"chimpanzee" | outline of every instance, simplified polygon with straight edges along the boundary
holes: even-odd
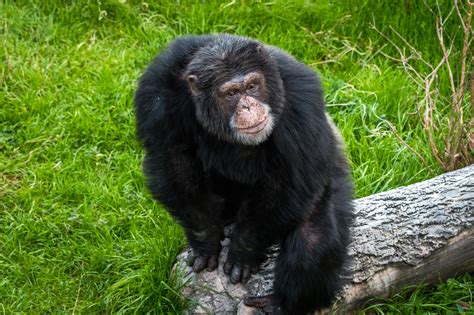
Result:
[[[220,34],[182,37],[175,40],[153,60],[139,81],[135,102],[138,136],[147,151],[143,166],[150,193],[181,223],[194,254],[189,263],[195,272],[217,269],[224,225],[235,224],[224,269],[232,283],[246,282],[265,258],[269,246],[279,244],[281,248],[276,261],[273,294],[261,297],[247,297],[244,302],[248,305],[259,307],[269,313],[302,314],[329,306],[343,284],[349,239],[349,227],[353,219],[352,193],[353,189],[349,166],[338,131],[326,115],[322,89],[315,73],[308,67],[277,48],[243,37]]]

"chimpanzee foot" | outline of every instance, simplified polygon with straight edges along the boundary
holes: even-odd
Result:
[[[239,282],[246,283],[249,279],[252,273],[257,273],[259,269],[259,266],[252,266],[238,263],[231,263],[230,261],[226,261],[226,262],[223,267],[224,273],[228,275],[229,275],[230,283],[235,284]]]
[[[273,295],[268,295],[264,296],[248,296],[244,298],[244,303],[246,306],[255,307],[260,309],[267,314],[276,315],[283,314],[280,307],[277,304],[274,300]]]
[[[192,270],[197,273],[198,273],[207,267],[207,271],[212,271],[216,269],[218,265],[218,255],[203,255],[192,252],[187,261],[188,266],[192,266]]]

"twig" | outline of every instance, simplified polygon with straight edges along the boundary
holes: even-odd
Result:
[[[454,2],[454,6],[456,10],[456,12],[459,18],[459,20],[463,29],[464,29],[465,31],[466,27],[464,23],[462,15],[459,9],[458,2],[457,0],[452,1]]]
[[[402,40],[412,51],[417,56],[418,60],[422,61],[425,65],[432,69],[432,65],[425,60],[422,56],[422,54],[411,45],[404,37],[391,26],[389,26],[390,30],[396,34],[398,38]]]
[[[393,27],[389,26],[390,31],[407,47],[408,53],[390,38],[375,27],[375,21],[370,26],[379,34],[398,52],[399,58],[387,55],[382,50],[380,54],[391,60],[401,63],[403,69],[412,80],[424,93],[423,101],[418,102],[417,109],[421,117],[421,122],[426,133],[433,157],[446,170],[453,170],[465,164],[474,163],[474,132],[470,131],[474,123],[474,119],[465,125],[462,106],[466,87],[468,56],[469,48],[474,36],[474,32],[471,27],[474,2],[467,0],[467,9],[463,12],[457,0],[453,0],[453,6],[447,15],[443,17],[438,0],[436,0],[436,7],[435,11],[423,0],[424,4],[436,19],[436,33],[443,56],[436,66],[429,63],[415,47]],[[451,37],[445,30],[446,23],[453,15],[457,15],[463,30],[463,41],[459,73],[455,76],[452,64],[453,48],[456,36]],[[440,69],[445,65],[450,92],[449,98],[441,94],[444,89],[439,89],[440,83]],[[448,103],[450,107],[447,129],[442,125],[446,122],[443,115],[438,109],[439,103]],[[474,115],[474,69],[471,75],[471,107]],[[414,61],[419,61],[430,70],[428,74],[418,71],[415,66]],[[388,124],[396,136],[403,144],[407,145],[396,132],[395,126]],[[439,145],[439,140],[445,145],[442,149]],[[467,20],[462,19],[464,13]],[[474,64],[474,56],[471,63]],[[424,107],[422,113],[420,107]]]
[[[417,156],[424,165],[426,169],[430,172],[430,174],[434,176],[435,175],[424,157],[422,156],[413,148],[405,141],[403,139],[398,133],[395,127],[390,121],[386,120],[385,120],[392,132],[399,141],[404,145],[412,152]]]
[[[469,47],[469,40],[471,21],[473,10],[474,3],[469,1],[468,5],[468,9],[465,26],[464,31],[464,37],[462,55],[461,60],[461,74],[460,85],[459,83],[460,88],[458,92],[458,103],[461,103],[464,90],[463,88],[465,83],[466,67],[467,55]]]
[[[417,80],[423,81],[423,78],[418,71],[415,70],[408,62],[411,58],[410,56],[406,57],[405,53],[390,39],[383,33],[376,28],[374,24],[371,24],[372,29],[373,29],[385,39],[396,49],[400,56],[400,60],[394,57],[390,57],[382,52],[381,53],[381,54],[390,58],[390,59],[398,61],[402,63],[407,74],[412,78],[414,82],[418,82]],[[419,56],[418,60],[419,59],[425,62],[420,53]],[[414,78],[407,70],[410,70],[415,76]],[[427,65],[431,68],[432,68],[432,65]]]

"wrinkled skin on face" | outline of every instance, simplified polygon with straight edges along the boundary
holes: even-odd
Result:
[[[269,111],[269,107],[264,104],[267,99],[267,92],[263,75],[257,72],[252,72],[244,76],[239,76],[225,83],[220,86],[217,101],[220,106],[234,112],[230,119],[231,127],[235,128],[240,132],[246,134],[255,134],[262,130],[266,125],[268,121]]]
[[[224,117],[235,141],[245,144],[252,145],[258,144],[265,140],[271,132],[274,123],[270,108],[268,104],[268,92],[264,75],[256,71],[241,75],[236,75],[229,80],[218,86],[215,93],[213,93],[218,109]],[[193,94],[198,95],[199,91],[196,86],[198,78],[194,75],[189,75],[187,79],[191,90]]]
[[[265,127],[268,116],[268,111],[259,101],[252,97],[248,96],[243,96],[240,100],[237,107],[235,116],[234,121],[235,126],[240,132],[247,133],[257,133]]]
[[[229,41],[224,38],[201,48],[194,53],[181,78],[185,80],[193,101],[195,108],[196,119],[205,130],[219,139],[230,143],[256,146],[268,139],[279,119],[285,103],[283,83],[271,50],[265,48],[259,43],[240,39]]]

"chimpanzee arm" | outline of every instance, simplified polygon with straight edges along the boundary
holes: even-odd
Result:
[[[223,208],[223,199],[209,190],[205,181],[201,166],[187,146],[160,146],[161,149],[148,154],[144,163],[144,169],[146,173],[148,187],[153,196],[159,201],[164,204],[167,209],[182,225],[189,243],[194,253],[190,260],[193,270],[198,272],[205,268],[211,270],[217,268],[217,257],[221,248],[220,241],[223,234],[222,223],[220,219],[220,213]]]

